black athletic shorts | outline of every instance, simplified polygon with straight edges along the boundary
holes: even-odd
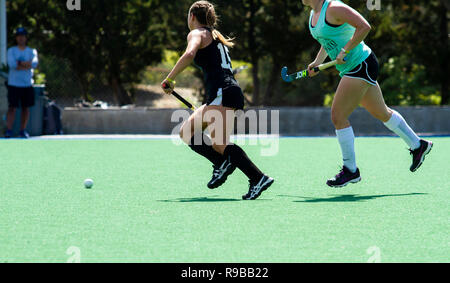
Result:
[[[232,85],[228,87],[218,89],[217,94],[213,95],[209,95],[207,105],[209,106],[213,105],[222,106],[235,109],[236,110],[243,110],[244,106],[244,96],[242,90],[239,86]]]
[[[350,77],[364,80],[365,81],[372,85],[377,85],[377,81],[379,73],[379,62],[375,54],[372,52],[368,58],[363,62],[355,68],[344,75],[344,77]]]
[[[33,87],[16,87],[8,85],[7,87],[8,89],[8,103],[9,107],[15,108],[24,107],[22,108],[27,108],[31,107],[35,105],[35,96]]]

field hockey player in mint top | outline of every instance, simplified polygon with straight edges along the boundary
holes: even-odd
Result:
[[[374,117],[384,123],[386,127],[402,138],[409,147],[413,160],[410,171],[415,172],[423,163],[426,155],[432,150],[433,143],[419,138],[400,114],[386,105],[383,96],[382,91],[377,81],[379,73],[379,62],[374,52],[364,42],[372,28],[365,18],[355,10],[339,0],[302,0],[303,4],[312,9],[309,21],[309,28],[312,35],[320,44],[321,48],[314,61],[308,67],[310,77],[318,75],[314,68],[322,64],[327,57],[337,61],[336,69],[340,71],[341,79],[332,104],[331,118],[336,130],[343,157],[343,166],[341,171],[333,178],[327,181],[327,185],[331,187],[342,187],[352,183],[357,183],[361,181],[361,174],[357,165],[354,147],[355,134],[348,118],[359,105],[363,107]]]

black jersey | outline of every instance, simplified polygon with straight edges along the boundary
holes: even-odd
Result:
[[[217,96],[220,89],[225,89],[234,86],[239,86],[233,75],[231,60],[229,54],[228,48],[219,41],[213,40],[211,44],[204,48],[198,50],[194,62],[203,72],[206,89],[207,101],[208,104],[212,102]]]

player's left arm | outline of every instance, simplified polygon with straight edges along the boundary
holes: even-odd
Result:
[[[186,50],[184,54],[180,58],[165,80],[162,83],[163,88],[166,93],[170,94],[174,88],[174,84],[175,78],[189,66],[193,61],[195,57],[197,52],[200,48],[202,43],[202,39],[201,34],[198,30],[193,30],[195,31],[190,32],[188,36],[188,45]],[[164,88],[164,85],[169,85],[171,88]]]
[[[350,24],[352,26],[356,28],[354,35],[341,51],[337,58],[338,64],[345,64],[345,61],[343,60],[348,53],[362,42],[367,36],[371,30],[371,26],[365,18],[358,12],[349,6],[338,2],[334,2],[328,9],[329,13],[329,19],[332,23],[340,25],[346,23]]]

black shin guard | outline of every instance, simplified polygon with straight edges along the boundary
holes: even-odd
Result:
[[[249,158],[245,152],[238,145],[232,144],[226,147],[224,154],[225,158],[230,158],[231,163],[241,170],[251,181],[257,181],[264,175],[255,165]]]
[[[209,137],[205,135],[202,132],[201,136],[195,134],[192,138],[189,146],[193,151],[206,158],[210,161],[215,165],[220,166],[225,160],[225,158],[219,153],[215,151],[211,145],[212,143]]]

